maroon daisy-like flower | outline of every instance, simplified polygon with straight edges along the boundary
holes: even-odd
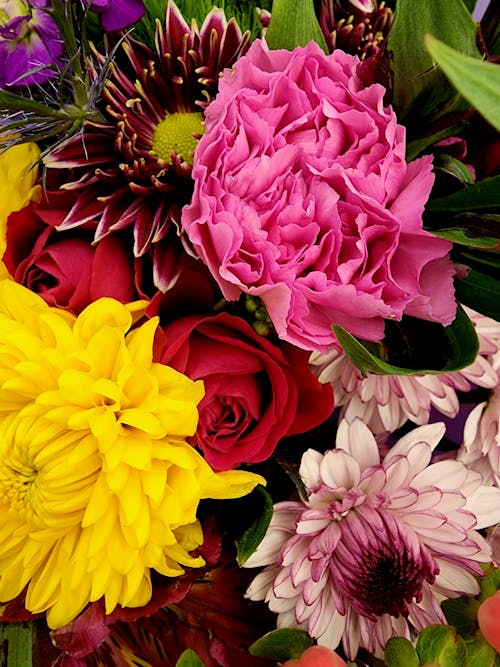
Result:
[[[390,31],[394,15],[391,9],[385,6],[385,1],[369,0],[321,0],[319,12],[319,22],[326,39],[329,52],[339,48],[362,59],[378,54]]]
[[[84,225],[95,229],[95,242],[115,231],[132,226],[134,233],[134,254],[139,257],[152,247],[155,267],[155,284],[159,289],[165,288],[160,267],[167,235],[176,233],[182,206],[189,201],[192,191],[191,171],[193,154],[198,138],[203,132],[203,109],[216,93],[219,72],[232,65],[248,46],[250,35],[242,33],[234,18],[227,21],[223,11],[215,8],[210,11],[200,29],[194,21],[188,26],[173,0],[168,1],[164,27],[157,20],[154,50],[126,36],[112,61],[103,90],[103,122],[88,121],[80,134],[71,137],[50,153],[44,161],[47,168],[72,169],[72,180],[61,187],[76,192],[76,202],[58,228],[64,230]],[[107,60],[105,56],[95,53],[97,62],[91,66],[91,75],[97,79]]]

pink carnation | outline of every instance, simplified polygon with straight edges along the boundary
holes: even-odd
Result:
[[[404,313],[449,325],[454,318],[453,269],[448,254],[451,244],[423,230],[421,215],[433,184],[432,156],[405,163],[405,132],[391,107],[383,107],[384,87],[364,82],[360,60],[339,50],[328,56],[313,42],[292,52],[283,50],[269,51],[263,41],[256,40],[247,54],[223,75],[216,98],[205,112],[206,132],[196,148],[193,170],[195,185],[192,203],[183,210],[182,223],[197,253],[205,261],[228,300],[235,300],[244,292],[261,298],[280,337],[308,350],[326,351],[335,340],[330,324],[334,323],[367,340],[380,340],[384,333],[384,317],[399,320]]]

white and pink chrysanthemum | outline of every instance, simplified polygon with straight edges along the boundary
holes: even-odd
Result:
[[[448,418],[457,416],[460,406],[456,391],[469,392],[474,386],[493,388],[498,381],[492,360],[494,354],[500,349],[500,323],[470,310],[465,309],[475,326],[479,341],[479,353],[471,365],[457,372],[434,375],[381,375],[369,374],[365,377],[343,352],[334,347],[327,354],[313,353],[310,359],[310,368],[322,383],[331,383],[334,390],[335,405],[342,408],[340,417],[350,421],[358,416],[377,434],[393,432],[408,420],[420,425],[428,423],[432,407]]]
[[[495,356],[494,362],[498,373],[496,386],[491,393],[488,400],[480,403],[471,411],[465,424],[463,442],[456,457],[470,468],[479,471],[482,475],[485,483],[490,483],[500,487],[500,353]]]
[[[479,589],[475,575],[483,574],[479,563],[491,561],[491,545],[475,530],[497,523],[500,518],[500,488],[482,485],[481,475],[453,459],[430,464],[432,452],[444,433],[444,424],[431,424],[418,427],[399,440],[381,462],[374,436],[359,418],[351,423],[344,421],[339,425],[336,448],[323,454],[310,449],[304,453],[299,471],[307,493],[307,499],[277,503],[266,535],[256,551],[245,563],[245,567],[267,566],[251,583],[246,596],[253,600],[265,600],[278,617],[278,627],[301,626],[322,645],[335,649],[342,640],[347,657],[353,660],[361,646],[379,657],[390,636],[410,636],[410,627],[418,631],[430,624],[446,622],[439,604],[445,598],[477,594]]]

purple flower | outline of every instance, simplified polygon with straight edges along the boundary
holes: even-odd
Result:
[[[0,87],[11,86],[26,86],[36,83],[42,83],[56,75],[53,69],[49,69],[49,65],[60,65],[63,52],[63,43],[56,25],[49,13],[50,5],[48,0],[0,0]]]
[[[250,584],[247,594],[252,600],[265,600],[278,617],[279,627],[300,626],[320,643],[334,650],[342,639],[347,658],[354,659],[360,646],[380,657],[390,636],[410,636],[411,626],[418,631],[431,624],[446,623],[440,604],[443,599],[464,595],[476,595],[480,590],[475,577],[483,574],[479,563],[492,561],[491,547],[476,529],[494,525],[500,518],[500,488],[483,486],[480,474],[469,470],[459,461],[445,460],[430,464],[432,452],[444,433],[444,424],[425,425],[415,429],[399,440],[381,462],[375,438],[360,419],[350,423],[340,422],[336,448],[323,454],[310,449],[303,456],[299,472],[308,494],[307,500],[282,502],[275,505],[273,517],[265,537],[254,554],[246,561],[245,567],[267,566]]]
[[[117,31],[129,26],[141,19],[144,14],[145,10],[142,0],[83,0],[84,4],[88,5],[90,10],[95,12],[101,15],[101,21],[103,28],[107,31]]]

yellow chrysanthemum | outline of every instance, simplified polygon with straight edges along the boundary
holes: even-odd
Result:
[[[0,601],[13,600],[27,585],[26,608],[35,613],[46,611],[48,624],[55,629],[71,621],[88,603],[104,597],[107,614],[117,606],[143,606],[151,597],[150,569],[170,577],[183,574],[183,566],[198,567],[204,564],[202,558],[191,554],[204,540],[196,515],[199,501],[204,498],[230,498],[243,496],[264,480],[259,476],[241,471],[214,473],[200,454],[184,440],[197,430],[197,405],[203,396],[203,384],[152,360],[152,346],[157,320],[150,320],[132,331],[132,309],[111,299],[99,299],[76,317],[48,306],[36,295],[12,281],[0,281],[0,516]]]
[[[6,248],[5,236],[7,219],[12,212],[20,210],[28,205],[30,201],[38,199],[40,195],[40,185],[36,185],[37,173],[37,168],[30,169],[39,156],[39,149],[35,143],[28,143],[13,146],[4,152],[0,154],[0,260],[4,253]],[[0,277],[3,277],[4,273],[0,271]]]

